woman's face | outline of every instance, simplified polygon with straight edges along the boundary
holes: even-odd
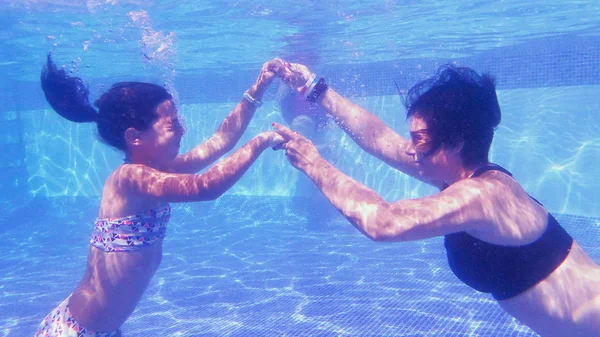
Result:
[[[419,174],[430,179],[439,180],[443,180],[444,173],[447,169],[448,157],[443,145],[435,141],[429,132],[426,122],[421,118],[417,116],[412,116],[409,121],[409,128],[411,143],[407,151],[408,155],[412,156],[417,166]]]

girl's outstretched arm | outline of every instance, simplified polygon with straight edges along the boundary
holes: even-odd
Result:
[[[136,194],[150,197],[161,201],[170,202],[202,201],[217,199],[237,182],[265,149],[276,146],[283,140],[276,132],[263,132],[255,137],[231,155],[201,174],[187,174],[167,173],[159,171],[144,165],[133,164],[121,166],[114,174],[118,174],[119,183],[131,192]]]
[[[211,164],[226,153],[234,148],[249,124],[257,108],[247,100],[242,98],[227,117],[223,121],[215,133],[206,141],[200,144],[190,151],[177,157],[174,162],[171,171],[175,173],[195,173],[203,169]],[[268,87],[272,82],[283,62],[277,58],[263,64],[261,71],[254,85],[247,91],[248,95],[256,100],[261,100]]]

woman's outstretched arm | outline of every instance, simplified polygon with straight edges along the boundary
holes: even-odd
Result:
[[[483,210],[481,198],[482,190],[480,181],[466,180],[454,184],[443,192],[426,198],[388,202],[370,188],[352,179],[323,159],[309,140],[281,125],[275,124],[275,128],[283,137],[285,141],[283,147],[286,151],[286,155],[293,166],[303,172],[311,179],[324,195],[349,221],[353,225],[366,236],[376,241],[401,241],[414,240],[443,235],[454,232],[475,230],[479,226],[489,222]]]
[[[420,175],[413,159],[408,153],[408,147],[411,146],[410,141],[396,132],[382,121],[379,117],[345,98],[333,89],[329,87],[316,99],[314,104],[320,104],[327,113],[332,116],[334,120],[347,135],[351,137],[358,146],[368,153],[408,175],[439,188],[443,188],[443,182],[426,180]],[[305,65],[285,63],[285,66],[281,72],[282,79],[294,89],[301,91],[305,83],[316,76]]]

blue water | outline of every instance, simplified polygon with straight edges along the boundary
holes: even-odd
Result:
[[[164,0],[0,0],[0,169],[0,336],[31,336],[44,316],[74,290],[83,275],[92,223],[97,215],[104,180],[124,157],[97,141],[93,125],[77,125],[59,118],[46,104],[37,79],[47,51],[52,51],[57,62],[89,83],[92,100],[116,80],[142,80],[165,84],[175,95],[189,130],[182,143],[183,152],[208,138],[256,78],[262,63],[275,57],[307,63],[337,90],[379,116],[400,134],[408,135],[403,108],[396,93],[396,84],[403,90],[433,73],[441,63],[454,63],[495,74],[503,117],[491,150],[491,160],[509,169],[532,196],[540,200],[595,261],[600,263],[600,166],[596,165],[600,154],[600,76],[600,3],[596,1],[455,1],[433,2],[407,0],[365,1],[196,1],[183,3]],[[398,244],[373,243],[359,233],[316,193],[279,152],[266,151],[238,184],[216,202],[174,205],[161,266],[138,307],[123,327],[124,336],[536,336],[501,310],[489,296],[475,292],[458,281],[447,267],[441,238]],[[366,155],[334,125],[327,131],[331,149],[328,159],[348,175],[370,187],[389,200],[426,196],[436,191]],[[276,82],[239,144],[283,119],[276,100]]]

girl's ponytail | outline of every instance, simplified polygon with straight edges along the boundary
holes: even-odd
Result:
[[[89,101],[89,90],[80,78],[68,76],[63,69],[58,69],[51,59],[51,54],[49,53],[47,59],[47,64],[43,69],[41,75],[41,84],[47,101],[56,112],[61,116],[71,121],[79,123],[92,122],[97,122],[98,118],[98,114]]]

